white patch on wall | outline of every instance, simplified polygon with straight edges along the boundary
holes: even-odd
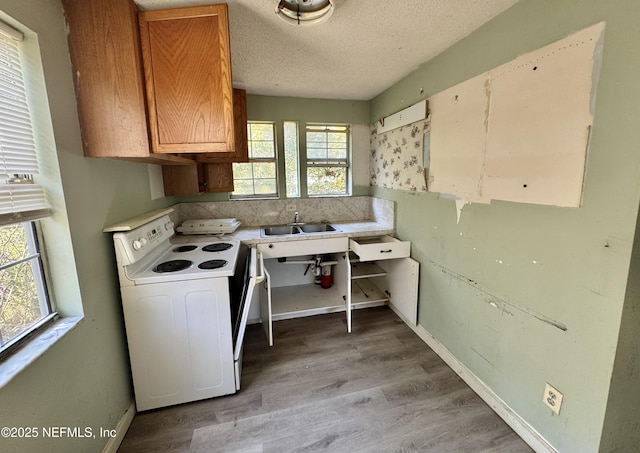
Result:
[[[452,194],[463,201],[488,203],[491,199],[578,208],[581,204],[588,143],[593,117],[593,108],[600,66],[605,23],[599,23],[560,41],[517,58],[510,62],[431,97],[430,176],[429,191]]]
[[[485,141],[487,124],[486,119],[488,107],[488,99],[486,91],[488,83],[488,74],[482,74],[432,97],[430,102],[432,114],[431,120],[430,149],[429,191],[455,195],[459,198],[467,201],[484,202],[479,178],[483,171],[486,147]]]
[[[398,128],[423,120],[427,117],[427,100],[425,99],[413,105],[393,114],[383,118],[379,122],[377,129],[379,134],[385,133],[397,128]]]
[[[149,164],[147,165],[150,188],[150,194],[152,200],[164,197],[165,196],[162,172],[162,166],[153,164]]]

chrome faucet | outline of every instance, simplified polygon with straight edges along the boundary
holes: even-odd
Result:
[[[297,224],[299,223],[299,213],[296,211],[295,210],[294,217],[294,222],[292,223]]]

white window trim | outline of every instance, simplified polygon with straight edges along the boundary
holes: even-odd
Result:
[[[352,154],[351,131],[351,124],[326,122],[320,123],[314,122],[305,124],[305,147],[307,156],[305,156],[305,177],[306,197],[310,198],[339,197],[351,196],[351,158]],[[309,151],[307,137],[307,133],[314,128],[318,128],[318,132],[332,132],[326,128],[333,126],[345,127],[345,130],[347,146],[346,150],[347,154],[344,159],[327,158],[323,159],[312,158],[308,157]],[[310,194],[308,180],[308,168],[323,168],[325,167],[342,167],[346,169],[345,174],[345,192],[336,194]],[[325,130],[321,130],[324,126]],[[337,132],[344,132],[342,131],[334,131]]]
[[[247,121],[247,124],[267,124],[272,125],[274,137],[273,143],[274,149],[274,158],[251,158],[250,156],[248,163],[274,163],[276,175],[275,177],[276,187],[276,192],[272,194],[233,194],[233,192],[229,193],[229,200],[245,200],[268,199],[279,199],[280,197],[279,187],[280,177],[280,173],[278,167],[278,155],[277,126],[275,121]],[[247,135],[247,140],[251,142],[250,134]]]
[[[84,319],[79,286],[65,211],[61,210],[53,217],[47,217],[39,222],[47,239],[56,243],[52,253],[48,253],[49,259],[53,259],[65,269],[62,273],[57,271],[48,276],[51,284],[47,288],[51,291],[53,284],[56,288],[57,299],[62,300],[65,314],[51,322],[31,336],[19,349],[6,357],[0,363],[0,389],[9,383],[78,325]],[[34,121],[39,126],[34,132],[39,151],[38,158],[43,168],[47,169],[46,174],[38,176],[37,181],[53,191],[48,193],[51,206],[64,206],[64,199],[61,191],[57,190],[61,183],[48,99],[46,95],[45,76],[37,34],[0,10],[0,29],[10,34],[15,33],[15,37],[24,36],[25,62],[25,82],[29,95],[29,105]],[[29,221],[40,218],[49,213],[43,211],[28,217],[23,215],[18,221]],[[42,263],[45,272],[49,272],[46,258]],[[53,296],[50,300],[54,305]]]
[[[39,358],[51,347],[60,340],[69,332],[79,325],[84,317],[65,317],[56,320],[37,332],[29,341],[16,352],[8,356],[1,362],[0,371],[0,389],[12,381],[16,376]]]

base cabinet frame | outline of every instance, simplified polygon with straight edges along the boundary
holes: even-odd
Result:
[[[325,289],[313,284],[302,267],[310,255],[291,256],[289,251],[291,243],[271,246],[260,244],[258,248],[265,275],[260,291],[260,318],[270,345],[274,345],[273,322],[278,320],[344,311],[346,312],[347,331],[351,333],[353,324],[353,310],[388,304],[405,322],[413,326],[417,325],[418,282],[419,278],[419,263],[408,256],[410,243],[399,241],[385,236],[381,239],[383,254],[376,250],[373,254],[367,244],[364,262],[353,250],[333,251],[333,284],[331,288]],[[294,281],[297,277],[288,276],[289,269],[293,270],[296,266],[301,266],[298,270],[306,276],[299,282]],[[302,248],[304,253],[316,251],[309,248],[311,241],[305,241],[307,247]],[[387,253],[390,244],[394,249],[394,253]],[[368,238],[362,243],[370,243],[372,239]]]

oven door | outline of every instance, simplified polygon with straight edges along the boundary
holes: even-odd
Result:
[[[242,362],[243,341],[250,309],[252,297],[254,293],[254,289],[264,278],[261,271],[259,272],[260,265],[257,256],[257,251],[256,247],[252,247],[249,254],[246,257],[246,265],[244,271],[244,284],[238,304],[238,312],[234,327],[234,362],[235,368],[236,390],[240,390],[240,382]]]

